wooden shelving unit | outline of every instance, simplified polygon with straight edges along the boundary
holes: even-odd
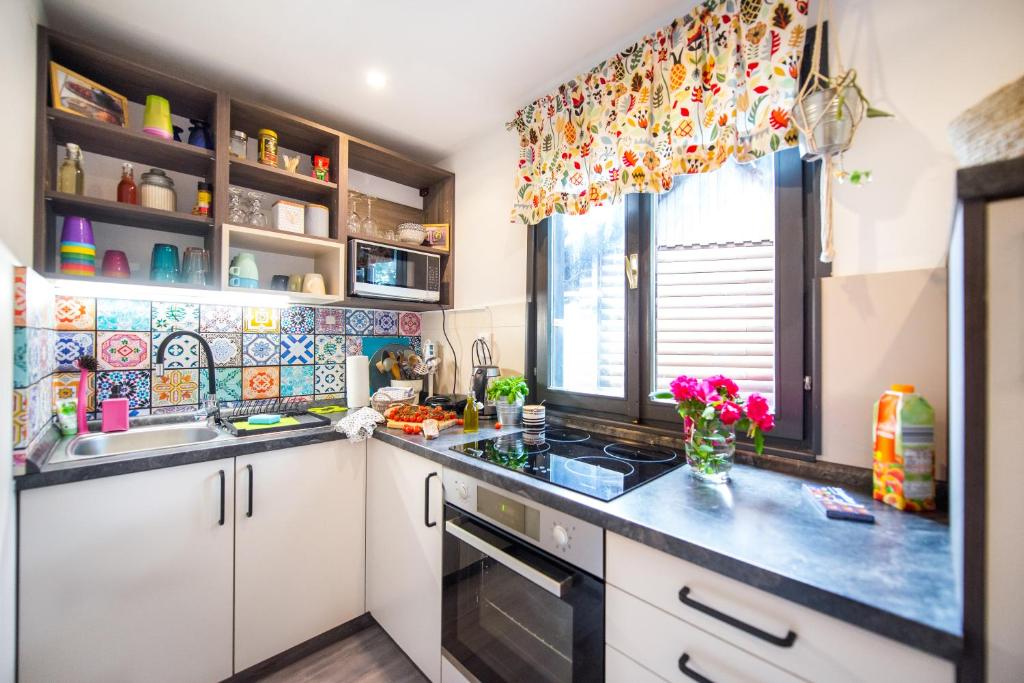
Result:
[[[302,259],[326,277],[327,295],[289,294],[294,300],[315,303],[343,302],[349,306],[408,310],[435,310],[439,305],[347,296],[346,258],[349,240],[355,238],[442,255],[442,306],[451,308],[454,277],[454,255],[432,248],[379,239],[347,232],[350,169],[417,189],[424,202],[422,208],[375,198],[373,210],[377,222],[448,223],[454,244],[454,174],[294,114],[235,98],[229,93],[173,76],[174,66],[153,63],[143,54],[124,59],[67,35],[40,27],[38,45],[37,98],[37,183],[34,249],[35,268],[45,274],[59,274],[56,250],[62,216],[77,215],[123,228],[124,239],[153,240],[151,231],[165,232],[172,243],[176,235],[202,238],[212,257],[215,288],[227,289],[227,270],[232,252],[242,250]],[[198,177],[214,184],[214,200],[210,217],[150,209],[101,199],[56,192],[57,147],[73,141],[88,152]],[[130,117],[127,129],[54,109],[50,100],[49,64],[52,60],[118,92],[139,106],[149,93],[168,98],[173,115],[207,120],[216,142],[214,151],[142,134],[140,116]],[[229,186],[326,206],[330,213],[328,238],[319,238],[274,230],[227,224]],[[229,155],[231,130],[244,130],[253,141],[262,127],[276,131],[281,155],[297,153],[305,158],[304,172],[312,154],[330,158],[330,179],[322,182],[305,172],[296,173],[258,163],[251,154],[243,159]],[[272,199],[263,206],[269,217]]]
[[[348,239],[358,239],[372,243],[399,247],[421,252],[436,254],[446,257],[450,256],[449,252],[429,246],[421,245],[416,245],[396,240],[385,239],[380,237],[367,235],[363,233],[359,233],[347,232]]]

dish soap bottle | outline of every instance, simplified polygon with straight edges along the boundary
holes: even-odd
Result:
[[[117,187],[117,201],[121,203],[138,204],[137,191],[137,186],[134,180],[133,169],[132,164],[125,162],[122,168],[122,177]]]
[[[102,432],[117,432],[129,430],[129,399],[122,396],[123,389],[120,384],[114,384],[111,389],[110,398],[105,399],[102,403]]]
[[[463,415],[464,429],[464,433],[477,433],[479,424],[479,414],[476,405],[476,396],[471,392],[467,397],[466,404]]]
[[[58,173],[58,191],[71,194],[84,195],[84,171],[82,165],[82,155],[80,147],[73,143],[67,143],[66,148],[66,154]]]

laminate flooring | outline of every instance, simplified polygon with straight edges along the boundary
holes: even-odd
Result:
[[[322,649],[264,678],[260,679],[261,683],[322,682],[365,683],[427,683],[426,679],[378,624],[373,625]]]

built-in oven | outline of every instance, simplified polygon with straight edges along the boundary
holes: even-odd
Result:
[[[442,636],[443,654],[465,678],[485,683],[515,681],[563,683],[604,680],[604,627],[603,532],[599,527],[453,471],[444,470],[445,514],[444,522]]]
[[[440,301],[441,259],[439,255],[401,247],[384,245],[359,239],[350,240],[349,264],[350,290],[351,295],[379,298],[429,302]]]

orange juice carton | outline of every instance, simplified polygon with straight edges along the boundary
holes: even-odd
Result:
[[[922,511],[935,510],[934,451],[934,411],[928,402],[915,392],[914,385],[892,385],[874,405],[873,420],[874,455],[873,470],[873,497],[901,510]]]

